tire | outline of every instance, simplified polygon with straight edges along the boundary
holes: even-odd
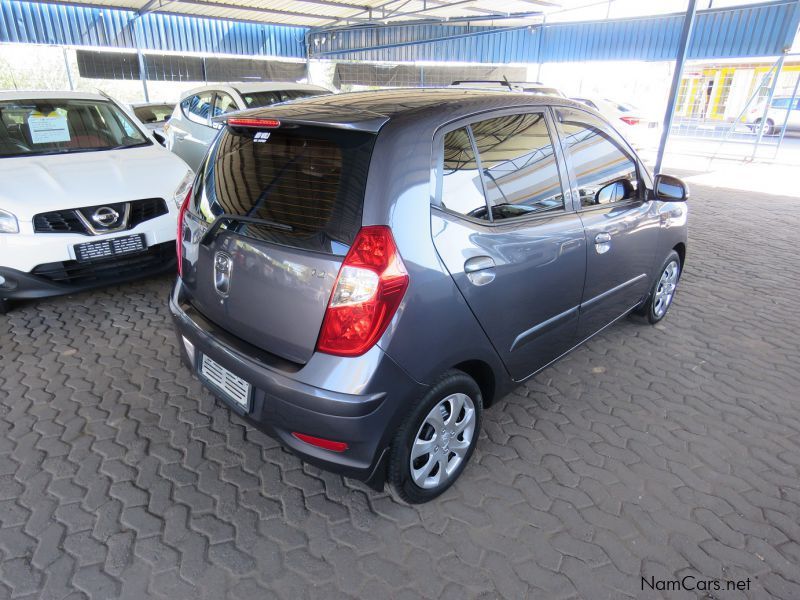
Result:
[[[11,309],[11,305],[10,301],[6,299],[0,298],[0,315],[5,315]]]
[[[763,136],[769,136],[773,135],[775,131],[774,122],[773,120],[768,118],[765,122],[763,129]],[[757,119],[755,123],[756,125],[755,132],[758,133],[758,129],[762,127],[761,123],[762,123],[761,119]]]
[[[658,272],[647,299],[637,310],[637,314],[646,318],[650,324],[656,324],[665,317],[672,303],[682,271],[681,261],[677,252],[672,250],[667,257]]]
[[[462,473],[474,450],[479,434],[482,421],[483,405],[480,389],[474,379],[459,370],[446,371],[420,401],[415,405],[396,434],[391,449],[388,479],[402,499],[412,504],[428,502],[446,491]],[[412,462],[411,454],[416,441],[420,450]],[[451,414],[456,414],[455,421],[450,421]]]

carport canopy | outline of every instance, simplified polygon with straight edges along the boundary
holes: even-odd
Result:
[[[238,0],[234,2],[215,0],[81,0],[78,4],[95,7],[135,10],[140,14],[152,12],[200,17],[322,28],[363,24],[400,24],[469,22],[479,25],[491,25],[497,21],[537,22],[545,13],[584,6],[587,0]]]

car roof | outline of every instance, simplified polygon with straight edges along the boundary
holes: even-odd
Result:
[[[210,84],[190,89],[183,93],[180,97],[183,99],[201,92],[217,90],[232,90],[242,93],[251,93],[284,90],[294,90],[317,91],[330,93],[330,90],[321,86],[292,82],[282,82],[270,81],[266,82],[221,83],[217,84]]]
[[[95,93],[68,91],[21,90],[15,90],[11,91],[0,91],[0,101],[7,100],[37,100],[60,99],[79,99],[105,101],[109,99],[101,94]]]
[[[258,116],[275,118],[298,123],[322,124],[354,129],[377,132],[387,121],[406,115],[413,115],[420,118],[429,117],[450,120],[484,110],[517,106],[548,105],[570,106],[595,113],[592,109],[582,104],[557,96],[522,94],[513,92],[489,89],[454,88],[403,88],[346,93],[314,97],[242,111],[236,116]]]

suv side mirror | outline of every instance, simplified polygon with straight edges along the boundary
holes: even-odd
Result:
[[[679,178],[673,176],[662,174],[657,174],[654,180],[654,195],[655,199],[667,202],[686,201],[689,197],[689,190],[687,185]]]

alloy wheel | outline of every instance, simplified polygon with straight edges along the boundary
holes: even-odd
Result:
[[[653,311],[656,317],[661,317],[665,314],[673,299],[678,280],[680,268],[678,262],[674,260],[669,262],[662,273],[657,286],[655,294],[655,301],[653,307]]]
[[[450,480],[467,455],[475,434],[476,413],[473,401],[467,394],[456,393],[448,396],[435,405],[424,419],[414,439],[410,455],[410,472],[415,485],[425,489],[432,489],[440,486]]]

